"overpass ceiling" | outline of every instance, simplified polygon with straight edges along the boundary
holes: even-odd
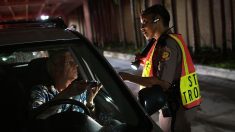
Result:
[[[0,0],[0,21],[15,20],[26,20],[39,18],[41,15],[58,16],[62,16],[66,15],[82,4],[83,0]]]

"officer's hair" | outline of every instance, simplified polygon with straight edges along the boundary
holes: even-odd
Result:
[[[158,15],[163,19],[163,25],[166,27],[170,26],[169,25],[170,17],[169,13],[165,7],[161,5],[157,4],[155,5],[154,5],[148,8],[141,13],[142,16],[148,15],[152,15],[152,19],[155,20]]]

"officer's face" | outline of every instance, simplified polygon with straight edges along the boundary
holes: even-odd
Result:
[[[144,36],[147,40],[153,38],[157,30],[157,23],[154,23],[151,15],[142,15],[141,18],[141,30]]]

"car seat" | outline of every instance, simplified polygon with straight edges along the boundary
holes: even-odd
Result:
[[[30,88],[35,85],[41,84],[48,85],[52,85],[53,83],[53,81],[50,76],[47,70],[47,64],[48,58],[46,57],[42,58],[33,59],[30,63],[29,61],[28,67],[29,71],[28,78],[29,81],[27,85],[28,85],[29,89]]]

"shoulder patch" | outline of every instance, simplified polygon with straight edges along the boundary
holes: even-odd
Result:
[[[171,52],[170,48],[166,47],[164,47],[162,53],[161,59],[162,61],[166,61],[170,59],[171,53]]]

